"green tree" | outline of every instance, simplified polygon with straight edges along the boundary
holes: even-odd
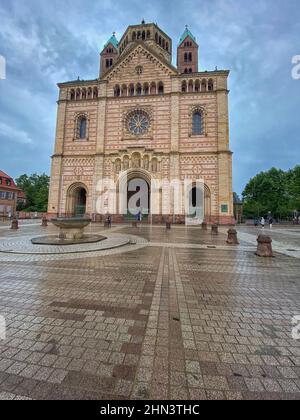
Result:
[[[49,175],[43,174],[42,175],[34,174],[29,176],[25,174],[16,179],[16,184],[19,188],[23,190],[26,195],[27,203],[27,207],[25,210],[29,211],[46,212],[47,210],[50,179]]]
[[[244,205],[244,213],[246,217],[255,217],[266,216],[270,211],[274,217],[283,218],[290,216],[292,209],[292,203],[296,205],[295,196],[297,193],[297,177],[293,170],[290,174],[279,169],[273,168],[268,171],[260,173],[250,180],[243,193]],[[298,186],[300,188],[299,183]]]

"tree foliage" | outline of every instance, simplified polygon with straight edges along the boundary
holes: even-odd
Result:
[[[26,196],[27,202],[26,209],[19,208],[19,210],[23,210],[35,212],[47,212],[50,178],[48,175],[44,174],[41,175],[35,174],[29,176],[25,174],[16,179],[16,184],[19,188],[23,190]]]
[[[247,217],[254,217],[267,216],[270,211],[272,216],[278,218],[287,218],[292,216],[295,210],[300,211],[300,166],[296,166],[295,168],[286,172],[279,169],[273,168],[266,172],[261,172],[249,181],[243,193],[244,207],[244,215]]]

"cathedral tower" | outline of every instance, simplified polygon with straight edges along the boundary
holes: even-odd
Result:
[[[101,56],[100,65],[100,77],[102,77],[114,64],[119,56],[118,43],[114,32],[112,36],[105,45],[103,50],[100,55]]]
[[[194,73],[198,72],[198,53],[199,47],[196,41],[196,39],[192,34],[188,28],[187,26],[180,40],[179,45],[177,51],[177,65],[178,71],[182,74]]]

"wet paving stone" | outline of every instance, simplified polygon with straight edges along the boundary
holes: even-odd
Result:
[[[0,255],[0,314],[6,318],[7,335],[5,340],[0,340],[0,399],[117,399],[230,399],[300,399],[300,341],[292,338],[292,318],[300,314],[300,259],[278,252],[275,259],[260,259],[255,256],[246,235],[239,246],[233,249],[225,246],[226,236],[221,230],[218,238],[196,228],[175,227],[167,232],[165,228],[145,226],[134,230],[129,227],[120,226],[113,229],[123,235],[132,234],[150,241],[150,245],[120,253],[106,251],[103,255],[78,254],[76,259],[63,258],[39,259]],[[272,231],[273,238],[285,249],[297,248],[300,230]],[[39,226],[29,225],[16,233],[1,228],[1,235],[17,240],[25,236],[38,236],[44,231]],[[256,231],[247,226],[240,232],[255,238]],[[102,233],[102,227],[94,226],[95,233]],[[204,249],[203,244],[216,249]]]

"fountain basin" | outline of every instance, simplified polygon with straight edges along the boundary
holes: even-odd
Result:
[[[37,245],[74,245],[95,243],[106,240],[107,238],[103,236],[94,234],[86,235],[84,233],[84,229],[91,223],[91,219],[83,218],[59,218],[51,220],[51,221],[55,226],[59,228],[59,233],[57,236],[51,235],[35,238],[31,240],[32,244]]]
[[[59,235],[59,239],[64,240],[73,241],[71,240],[77,241],[83,239],[84,235],[84,228],[90,225],[92,219],[80,218],[59,218],[51,220],[54,225],[60,229]]]

